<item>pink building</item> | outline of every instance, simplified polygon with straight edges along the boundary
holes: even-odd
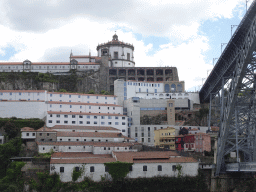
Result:
[[[206,151],[210,152],[211,150],[211,139],[209,135],[204,133],[198,133],[194,135],[195,139],[195,151],[198,152],[202,152]]]

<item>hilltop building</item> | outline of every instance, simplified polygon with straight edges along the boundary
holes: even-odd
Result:
[[[97,56],[92,56],[90,52],[89,55],[75,55],[71,52],[69,59],[69,62],[34,62],[27,59],[22,62],[0,62],[0,72],[30,72],[51,73],[57,75],[67,75],[72,70],[78,72],[82,72],[97,71],[100,73],[99,78],[99,84],[100,90],[105,90],[112,93],[114,92],[114,81],[117,79],[141,81],[161,82],[162,81],[179,81],[177,69],[176,67],[135,67],[134,52],[134,46],[131,44],[123,42],[119,40],[117,35],[114,33],[112,40],[106,43],[99,44],[96,49],[97,51]]]

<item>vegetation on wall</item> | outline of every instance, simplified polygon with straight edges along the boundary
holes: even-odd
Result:
[[[84,174],[85,170],[85,164],[81,165],[83,166],[78,167],[79,170],[78,171],[76,167],[73,168],[73,171],[71,177],[72,175],[72,181],[74,182],[78,180],[78,178],[79,178]]]
[[[26,164],[23,162],[12,162],[6,172],[6,175],[1,179],[0,180],[0,191],[3,192],[17,191],[21,191],[21,190],[24,186],[24,179],[22,176],[21,168]]]
[[[6,173],[8,165],[10,165],[11,161],[10,158],[12,157],[19,156],[19,155],[21,148],[22,141],[21,138],[15,138],[4,144],[0,145],[0,179],[1,179],[6,176]]]
[[[197,126],[207,126],[207,116],[209,113],[209,108],[201,108],[200,110],[195,113],[195,117],[191,118],[190,120],[185,122],[185,125],[193,125],[191,124],[195,125],[194,124]]]
[[[7,122],[9,122],[13,124],[18,128],[29,127],[36,129],[38,129],[44,126],[45,122],[42,120],[37,118],[25,119],[18,118],[14,117],[10,118],[0,118],[0,127],[1,127],[5,126]]]
[[[145,115],[140,118],[140,124],[143,125],[160,125],[162,121],[167,121],[167,115],[165,114],[160,114],[156,116],[151,116]]]
[[[111,176],[113,180],[117,180],[125,178],[128,173],[129,173],[129,168],[134,164],[132,163],[122,162],[116,161],[118,162],[114,162],[104,163],[105,166],[108,167],[108,171]]]

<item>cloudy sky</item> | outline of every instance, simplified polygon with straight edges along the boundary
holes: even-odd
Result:
[[[174,66],[178,68],[179,78],[185,81],[186,90],[191,91],[199,90],[202,82],[213,67],[213,58],[219,58],[221,51],[221,43],[227,43],[231,36],[231,25],[238,25],[245,14],[246,8],[246,0],[0,0],[0,61],[23,61],[27,58],[33,62],[42,61],[57,61],[62,62],[69,61],[69,55],[72,48],[74,55],[88,55],[90,49],[92,54],[97,56],[96,47],[98,44],[111,40],[115,30],[121,41],[134,44],[135,49],[134,56],[137,67],[155,67]],[[249,7],[253,0],[249,0],[247,6]]]

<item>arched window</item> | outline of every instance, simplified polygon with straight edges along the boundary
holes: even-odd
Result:
[[[169,84],[165,84],[165,89],[164,89],[167,94],[168,92],[169,94],[170,90]]]
[[[173,84],[171,86],[171,92],[176,92],[176,86],[177,85]]]

